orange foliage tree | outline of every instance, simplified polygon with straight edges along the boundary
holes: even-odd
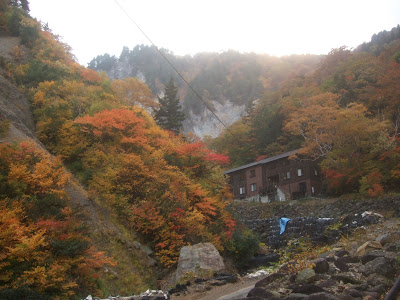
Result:
[[[112,82],[112,87],[114,92],[119,98],[123,104],[131,106],[136,105],[140,106],[143,108],[152,108],[157,107],[157,103],[154,99],[148,86],[143,83],[137,78],[128,77],[121,80],[117,79]]]
[[[367,108],[361,104],[352,103],[343,108],[339,106],[337,102],[340,96],[330,93],[326,93],[314,96],[304,101],[302,107],[298,108],[291,113],[283,129],[292,134],[302,136],[304,140],[303,146],[298,153],[298,155],[314,159],[322,159],[322,166],[324,170],[327,170],[326,175],[330,182],[331,187],[339,187],[339,190],[344,190],[346,186],[351,189],[358,188],[360,178],[369,169],[366,165],[369,160],[375,155],[374,150],[379,142],[379,137],[389,129],[388,123],[368,116]]]
[[[131,109],[107,110],[75,120],[76,125],[84,136],[88,145],[82,158],[84,168],[92,170],[92,174],[88,181],[91,192],[100,196],[118,215],[123,217],[135,229],[142,233],[154,243],[156,253],[164,266],[171,266],[176,263],[181,247],[190,243],[211,241],[222,251],[224,242],[230,239],[234,226],[231,216],[225,210],[226,202],[229,192],[220,188],[227,184],[218,165],[229,163],[227,157],[218,155],[208,150],[202,142],[187,143],[181,136],[171,135],[160,129],[146,112],[138,108]]]
[[[14,295],[11,297],[28,297],[39,298],[44,295],[55,297],[68,298],[84,290],[97,291],[97,284],[96,273],[102,265],[114,263],[102,253],[94,250],[81,222],[69,206],[65,191],[69,176],[64,170],[59,158],[53,158],[30,142],[23,142],[16,146],[3,143],[0,147],[1,180],[0,182],[0,273],[0,298],[6,295]]]

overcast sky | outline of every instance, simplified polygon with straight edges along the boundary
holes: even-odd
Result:
[[[178,55],[193,54],[200,52],[217,52],[231,49],[243,52],[265,53],[278,56],[293,54],[326,54],[333,48],[344,46],[355,47],[365,41],[369,41],[372,35],[383,30],[389,30],[400,23],[400,0],[336,0],[332,1],[314,0],[191,0],[30,0],[31,16],[48,24],[55,34],[62,36],[62,40],[71,46],[79,62],[85,66],[95,56],[106,53],[119,56],[124,45],[131,49],[138,44],[151,44],[119,7],[117,1],[158,47],[166,48]]]

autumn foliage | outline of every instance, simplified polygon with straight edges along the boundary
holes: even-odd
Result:
[[[253,94],[259,96],[262,87],[278,82],[283,83],[248,108],[249,115],[231,126],[234,137],[228,131],[207,144],[218,150],[214,152],[201,140],[161,130],[147,110],[158,106],[149,88],[138,79],[132,78],[110,81],[107,76],[84,68],[75,61],[68,46],[44,24],[32,19],[22,7],[27,1],[0,1],[0,28],[3,33],[20,37],[22,44],[13,49],[11,60],[1,60],[2,74],[19,88],[30,101],[34,116],[37,136],[53,157],[28,141],[13,145],[1,143],[0,151],[0,298],[38,298],[45,297],[66,299],[94,293],[100,294],[101,282],[98,273],[105,265],[114,265],[114,261],[96,248],[83,220],[70,204],[66,191],[70,177],[64,168],[64,164],[89,191],[90,197],[108,211],[125,232],[132,231],[144,242],[151,246],[162,266],[173,267],[183,246],[203,242],[211,242],[221,251],[251,254],[258,244],[249,231],[241,237],[236,224],[226,207],[231,197],[222,169],[230,164],[238,165],[290,150],[302,148],[298,155],[320,160],[330,193],[358,192],[370,196],[378,196],[389,190],[398,190],[400,176],[399,115],[400,43],[394,41],[378,54],[354,53],[344,48],[333,50],[314,73],[306,76],[289,76],[285,83],[280,77],[268,82],[263,74],[248,72],[244,78],[262,78]],[[240,98],[248,98],[248,89],[231,90],[233,78],[223,78],[223,89]],[[208,78],[213,88],[216,83]],[[298,70],[293,74],[306,74]],[[213,69],[220,71],[217,63]],[[253,86],[250,81],[244,86]]]
[[[359,193],[366,196],[375,197],[389,191],[399,191],[399,129],[400,121],[399,86],[400,71],[398,59],[400,51],[400,41],[396,39],[387,44],[371,47],[372,52],[351,51],[345,47],[334,49],[322,60],[318,68],[307,76],[294,78],[286,81],[277,91],[266,94],[249,112],[248,116],[237,122],[229,128],[236,138],[225,132],[211,142],[213,148],[228,155],[235,166],[255,160],[259,157],[275,155],[292,150],[299,149],[296,159],[311,159],[319,161],[325,175],[326,182],[324,194],[337,195],[349,193]],[[398,27],[392,30],[392,38],[400,32]],[[381,37],[388,36],[384,31]]]
[[[52,158],[42,150],[38,149],[33,143],[23,142],[17,146],[6,144],[0,145],[1,180],[0,185],[0,272],[0,297],[11,293],[17,297],[27,293],[33,297],[44,295],[62,298],[69,298],[84,289],[97,291],[96,272],[105,264],[115,264],[101,252],[96,252],[91,245],[91,241],[82,226],[82,221],[76,217],[76,213],[68,205],[65,188],[69,178],[59,158]]]
[[[24,61],[20,59],[21,53],[16,49],[15,58],[22,63],[9,67],[9,76],[30,96],[36,124],[37,135],[42,143],[54,154],[59,155],[53,163],[61,167],[61,159],[89,190],[91,196],[107,207],[128,230],[134,230],[143,234],[144,239],[151,243],[162,264],[167,267],[175,265],[181,247],[191,243],[211,241],[221,250],[232,235],[235,223],[225,209],[230,196],[221,168],[230,162],[226,156],[212,152],[200,141],[189,142],[186,138],[161,129],[146,111],[157,106],[155,98],[147,86],[135,78],[110,81],[106,76],[84,68],[71,60],[70,49],[45,27],[35,23],[38,35],[29,45],[31,58]],[[42,172],[39,167],[29,172],[24,165],[13,165],[8,176],[23,191],[34,187],[38,195],[55,187],[47,177],[49,172]],[[56,232],[63,223],[40,220],[40,227],[48,233]],[[62,197],[62,188],[57,196]]]
[[[207,240],[212,242],[222,251],[224,241],[231,237],[230,232],[233,228],[231,218],[225,210],[226,200],[229,195],[226,191],[220,191],[218,187],[225,184],[225,180],[221,174],[220,165],[227,163],[227,158],[216,154],[207,149],[200,141],[189,143],[184,140],[182,136],[175,136],[159,128],[146,112],[134,106],[131,110],[124,109],[104,111],[92,115],[76,119],[75,123],[84,137],[88,146],[81,156],[84,170],[93,170],[88,182],[91,192],[101,197],[107,206],[112,208],[118,216],[123,217],[130,226],[143,234],[154,243],[156,253],[163,265],[170,266],[176,263],[181,248],[185,245]]]

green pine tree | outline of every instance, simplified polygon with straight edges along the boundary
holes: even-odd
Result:
[[[158,97],[159,103],[160,104],[159,109],[155,111],[155,119],[158,125],[159,125],[164,129],[172,131],[177,135],[181,131],[183,126],[182,122],[184,121],[186,117],[182,110],[177,94],[178,90],[174,83],[172,76],[169,82],[165,87],[165,92],[162,98]]]

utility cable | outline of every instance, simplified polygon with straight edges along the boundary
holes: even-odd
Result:
[[[217,115],[211,108],[203,99],[194,89],[189,83],[164,54],[163,52],[159,50],[159,49],[148,36],[134,20],[128,13],[120,4],[118,0],[114,0],[114,1],[118,6],[140,31],[146,38],[155,48],[158,52],[166,61],[191,90],[203,103],[206,107],[216,118],[225,128],[233,137],[236,141],[240,144],[240,143],[239,139],[235,136],[227,126]]]

